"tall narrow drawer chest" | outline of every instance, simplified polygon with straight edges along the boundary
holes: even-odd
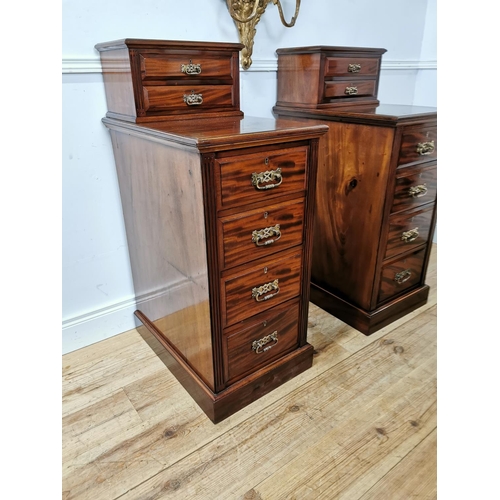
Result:
[[[95,46],[101,54],[109,112],[103,121],[110,130],[120,190],[136,296],[139,331],[212,421],[217,423],[311,366],[313,349],[306,341],[315,188],[319,137],[327,131],[327,126],[296,123],[290,120],[243,117],[239,107],[238,44],[125,39]]]
[[[436,217],[437,195],[437,112],[435,108],[367,103],[364,98],[346,94],[327,103],[312,99],[308,105],[303,97],[293,99],[294,89],[302,88],[301,82],[308,78],[301,73],[332,73],[330,66],[344,75],[345,68],[378,68],[373,76],[377,81],[379,64],[367,64],[375,53],[382,54],[385,50],[347,48],[344,52],[336,46],[334,54],[344,53],[342,63],[305,66],[291,61],[295,58],[300,59],[310,52],[304,48],[278,50],[278,100],[273,112],[281,117],[292,117],[310,124],[328,124],[329,130],[320,142],[311,284],[311,301],[368,336],[374,332],[426,303],[429,291],[425,278]],[[319,51],[313,47],[310,51],[315,51],[327,58],[333,58],[332,48],[323,48]],[[378,94],[372,93],[369,99],[376,99]]]

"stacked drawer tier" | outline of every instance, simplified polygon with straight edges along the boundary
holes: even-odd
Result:
[[[401,134],[401,143],[398,154],[398,162],[393,184],[392,203],[387,230],[387,238],[382,266],[377,300],[379,305],[400,295],[422,282],[422,274],[429,244],[430,232],[433,227],[434,214],[437,195],[437,127],[433,124],[405,126]]]
[[[218,155],[214,163],[217,181],[219,257],[221,273],[221,301],[225,373],[228,383],[257,370],[265,364],[289,352],[298,345],[298,303],[302,285],[305,196],[307,185],[308,146],[269,148],[247,151],[237,155]]]

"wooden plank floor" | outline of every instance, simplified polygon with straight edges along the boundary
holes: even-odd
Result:
[[[62,499],[114,500],[199,499],[205,500],[244,499],[280,500],[324,499],[399,500],[436,498],[436,319],[437,313],[436,260],[437,248],[434,244],[427,277],[432,292],[426,305],[369,337],[365,336],[311,304],[309,320],[308,340],[316,349],[312,368],[217,425],[212,424],[137,333],[133,330],[63,356],[63,446]]]

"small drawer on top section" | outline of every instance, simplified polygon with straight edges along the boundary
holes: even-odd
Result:
[[[304,199],[297,201],[267,206],[263,208],[237,214],[219,219],[219,232],[223,247],[221,264],[223,268],[228,268],[263,257],[270,255],[276,252],[302,243],[303,233]]]
[[[192,54],[188,53],[178,54],[174,53],[166,55],[160,54],[141,54],[140,58],[141,74],[142,81],[152,81],[170,79],[221,79],[232,79],[232,60],[230,56],[222,57],[215,57],[207,55],[200,56],[193,52]]]
[[[358,81],[326,82],[325,85],[325,98],[330,98],[366,96],[375,96],[376,80],[360,80]]]
[[[167,110],[177,110],[188,111],[196,109],[217,108],[232,108],[235,104],[232,85],[201,85],[199,86],[151,86],[143,87],[144,99],[144,110],[150,112],[155,112]]]
[[[437,190],[437,168],[435,163],[424,167],[403,169],[396,172],[394,195],[393,203],[391,213],[397,212],[422,205],[436,200]]]
[[[379,70],[380,58],[357,58],[335,57],[326,57],[325,62],[325,77],[341,77],[364,76],[376,76]]]
[[[306,170],[308,159],[308,148],[305,146],[244,155],[219,158],[215,160],[216,166],[219,170],[218,181],[220,185],[218,200],[219,208],[223,209],[264,200],[286,194],[306,191]]]
[[[430,236],[430,231],[434,209],[434,205],[431,207],[419,210],[415,210],[410,213],[398,214],[392,215],[389,220],[388,237],[386,246],[385,259],[392,257],[417,247],[427,242]]]
[[[403,130],[402,138],[398,162],[399,166],[417,162],[419,163],[436,159],[437,157],[437,128],[434,124],[433,126],[420,126],[408,127]]]
[[[396,296],[415,285],[419,284],[421,279],[426,249],[424,248],[414,253],[407,255],[402,258],[391,263],[383,265],[378,297],[378,303],[379,303]]]
[[[273,260],[263,259],[261,266],[249,268],[234,274],[224,277],[221,284],[225,314],[223,314],[223,327],[229,326],[273,307],[299,295],[301,282],[302,248],[296,252]]]
[[[225,334],[223,343],[224,355],[225,377],[228,384],[232,383],[246,375],[252,373],[289,352],[298,345],[298,326],[299,306],[296,302],[293,306],[287,305],[279,306],[242,322],[236,330]]]

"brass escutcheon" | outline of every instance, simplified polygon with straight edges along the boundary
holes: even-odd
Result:
[[[278,332],[274,330],[274,332],[266,336],[259,340],[253,341],[252,346],[252,350],[254,350],[257,354],[265,352],[272,348],[272,347],[278,343]],[[273,342],[273,344],[263,348],[268,343]]]
[[[254,287],[252,290],[252,298],[259,302],[265,301],[273,297],[279,293],[279,281],[280,280],[276,279],[273,281],[265,284],[258,287]],[[268,295],[264,295],[272,291],[276,291]]]
[[[420,185],[410,187],[408,191],[410,196],[414,198],[418,198],[423,196],[427,193],[428,189],[424,183]]]
[[[280,225],[276,223],[276,225],[259,230],[254,230],[252,233],[252,242],[254,242],[256,246],[266,246],[271,244],[279,240],[281,236]],[[277,236],[277,238],[270,239],[263,242],[260,241],[271,237],[273,236]]]
[[[418,143],[417,146],[416,150],[419,155],[428,155],[435,151],[435,145],[434,140],[428,142]]]
[[[358,93],[358,91],[357,87],[353,86],[354,87],[346,87],[345,90],[345,94],[350,95],[354,95]]]
[[[191,59],[190,58],[189,64],[182,64],[181,67],[181,72],[186,74],[189,75],[197,75],[201,73],[201,64],[193,64]]]
[[[411,276],[411,272],[410,268],[395,274],[394,280],[399,284],[401,284],[407,281]]]
[[[277,187],[281,184],[283,180],[281,172],[281,168],[277,168],[276,170],[272,170],[259,173],[252,173],[251,179],[251,183],[256,189],[261,190],[265,190]],[[273,182],[277,180],[278,182],[272,184],[268,184],[260,185],[268,182]]]
[[[356,73],[360,72],[361,68],[361,65],[359,64],[348,64],[348,72]]]
[[[419,237],[419,234],[418,227],[402,233],[401,240],[407,243],[413,242],[415,240]]]
[[[202,104],[203,100],[202,94],[195,94],[193,89],[189,95],[184,94],[183,99],[184,102],[188,105],[198,105]]]

